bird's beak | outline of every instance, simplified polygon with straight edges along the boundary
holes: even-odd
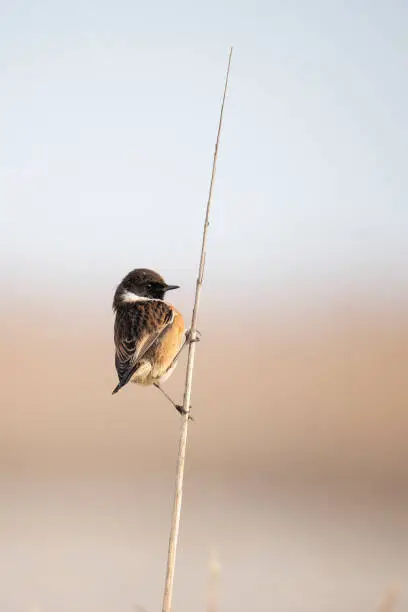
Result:
[[[167,291],[176,289],[181,288],[177,285],[166,285],[165,288],[166,293]]]

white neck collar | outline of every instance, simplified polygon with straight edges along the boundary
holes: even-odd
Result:
[[[148,301],[163,301],[163,300],[141,296],[138,295],[133,292],[126,290],[121,295],[121,301],[127,303],[143,302]]]

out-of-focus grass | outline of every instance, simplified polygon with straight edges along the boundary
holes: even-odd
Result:
[[[379,607],[379,612],[396,612],[398,603],[400,596],[400,588],[396,585],[391,585],[387,590]]]

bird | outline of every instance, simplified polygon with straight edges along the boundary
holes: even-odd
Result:
[[[147,386],[152,385],[160,390],[181,414],[186,414],[183,406],[176,404],[160,385],[172,374],[176,366],[179,355],[187,342],[192,340],[188,331],[186,331],[183,316],[176,308],[164,299],[168,291],[178,289],[178,285],[167,284],[161,275],[154,271],[146,268],[137,268],[128,273],[118,285],[113,297],[113,310],[115,314],[114,330],[115,364],[119,381],[112,394],[116,393],[129,382]]]

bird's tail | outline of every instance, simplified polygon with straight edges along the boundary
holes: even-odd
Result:
[[[120,382],[119,382],[112,392],[112,395],[117,393],[121,388],[124,385]]]
[[[140,364],[138,361],[137,363],[132,366],[126,373],[126,374],[121,377],[119,382],[115,388],[112,392],[112,395],[115,394],[130,381],[133,375],[138,368],[139,368]]]

